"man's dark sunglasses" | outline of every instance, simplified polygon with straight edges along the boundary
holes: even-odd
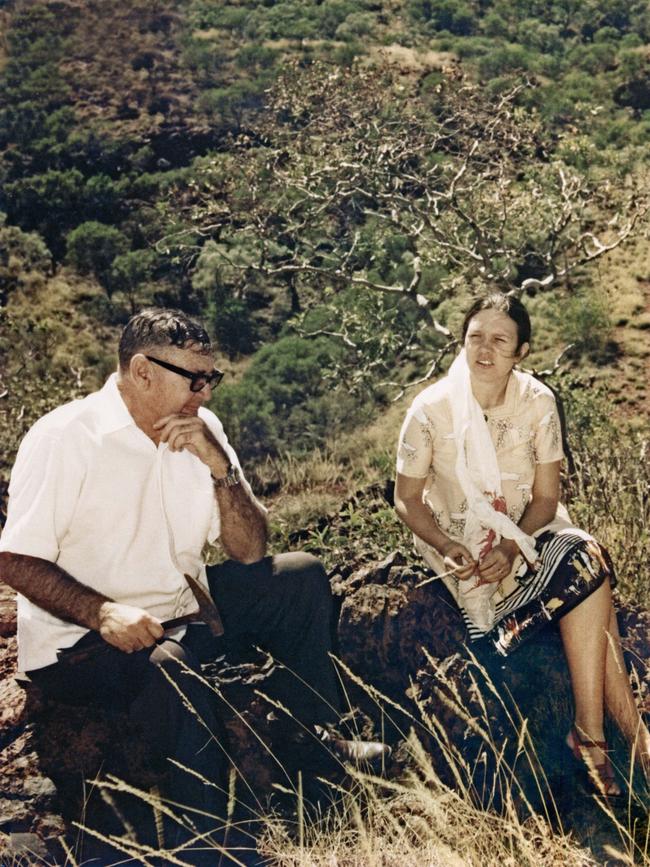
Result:
[[[177,366],[149,355],[144,356],[150,361],[168,370],[184,377],[190,379],[190,390],[194,393],[201,391],[208,384],[212,389],[219,384],[225,374],[215,367],[211,373],[189,371]]]

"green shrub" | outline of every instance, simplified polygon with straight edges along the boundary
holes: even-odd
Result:
[[[297,2],[285,2],[266,8],[258,8],[246,21],[245,33],[250,38],[259,40],[268,39],[314,39],[331,37],[331,33],[323,32],[320,26],[319,15],[319,7]]]
[[[551,316],[557,326],[563,342],[574,345],[574,354],[585,353],[596,362],[608,358],[609,351],[608,342],[611,336],[611,322],[605,298],[597,291],[584,288],[572,294],[553,310]]]
[[[236,384],[223,384],[215,393],[211,405],[223,423],[228,437],[242,460],[247,461],[277,454],[282,444],[278,438],[277,421],[274,415],[274,405],[261,387],[254,383],[243,381]]]
[[[71,127],[66,143],[66,160],[71,161],[86,177],[105,176],[111,179],[118,177],[130,167],[130,156],[137,150],[139,143],[109,135],[105,130],[91,122],[81,126]]]
[[[213,320],[213,330],[220,347],[231,359],[240,354],[249,354],[254,350],[257,339],[257,333],[255,325],[251,317],[251,311],[245,300],[241,298],[230,297],[225,299],[219,304]]]
[[[610,26],[606,26],[597,30],[593,37],[593,41],[596,43],[618,41],[622,35],[618,29]]]
[[[566,67],[566,61],[563,53],[553,54],[539,54],[535,60],[533,69],[535,73],[554,80],[560,79]]]
[[[648,64],[644,54],[634,50],[623,50],[618,54],[619,73],[623,79],[633,79],[642,77]]]
[[[376,17],[372,13],[362,12],[354,12],[346,17],[346,18],[336,29],[334,36],[338,39],[344,40],[355,39],[370,35],[373,31],[376,24]]]
[[[68,366],[52,363],[57,346],[56,327],[27,315],[13,316],[6,309],[0,308],[0,366],[3,387],[6,391],[0,404],[0,526],[5,515],[7,484],[17,449],[23,437],[31,425],[42,415],[62,403],[82,395],[79,382]]]
[[[337,345],[325,337],[311,340],[296,337],[284,337],[258,352],[240,382],[235,385],[224,385],[215,392],[214,405],[237,449],[247,459],[255,459],[284,452],[299,453],[319,445],[348,424],[352,412],[358,405],[350,396],[335,390],[327,375],[340,351]]]
[[[490,55],[493,51],[498,50],[498,46],[495,46],[494,40],[481,36],[464,38],[455,38],[447,42],[444,49],[440,46],[440,50],[445,50],[454,51],[461,58],[478,58]]]
[[[121,194],[120,185],[106,174],[98,174],[92,176],[86,181],[83,192],[83,199],[84,215],[88,218],[103,221],[112,221],[116,219],[119,211]]]
[[[236,62],[239,67],[243,69],[270,69],[274,64],[278,56],[277,50],[253,43],[240,48],[236,56]]]
[[[205,30],[215,28],[221,28],[241,31],[252,11],[244,6],[217,5],[212,2],[193,2],[190,14],[190,23],[193,28]]]
[[[564,50],[564,41],[561,37],[560,32],[560,28],[556,25],[545,24],[536,19],[525,19],[519,26],[517,30],[517,40],[528,49],[534,50],[546,54],[561,54]]]
[[[475,31],[477,24],[477,16],[470,5],[459,0],[410,0],[408,7],[410,15],[417,21],[429,22],[437,30],[443,30],[458,36],[469,36]]]
[[[616,62],[616,47],[610,43],[604,42],[595,44],[578,46],[569,54],[569,60],[573,67],[577,67],[592,75],[615,68]]]
[[[0,145],[13,144],[19,153],[32,154],[39,151],[39,162],[48,149],[45,142],[51,138],[53,144],[65,140],[65,130],[60,128],[55,132],[49,125],[71,96],[70,87],[60,71],[59,64],[65,53],[64,16],[57,16],[40,3],[14,10],[5,35],[5,57],[0,79],[3,109],[0,119]],[[51,161],[46,158],[43,165],[32,164],[31,171],[54,166],[57,153]]]
[[[227,87],[217,88],[206,91],[200,97],[200,106],[207,113],[218,119],[224,124],[239,129],[247,112],[261,107],[264,99],[263,94],[268,84],[267,80],[262,78],[253,80],[240,80]]]
[[[435,70],[426,74],[420,83],[420,92],[424,94],[434,91],[443,83],[445,79],[444,75],[441,71]]]
[[[490,37],[501,37],[508,40],[510,36],[510,28],[508,22],[497,12],[491,11],[482,19],[481,26],[482,33]]]
[[[633,137],[632,132],[633,125],[629,118],[623,117],[610,119],[604,119],[597,130],[592,133],[592,138],[596,147],[602,148],[606,148],[610,146],[624,146],[630,143]]]
[[[198,84],[204,87],[214,83],[217,79],[216,73],[220,71],[227,59],[226,55],[220,50],[216,42],[211,40],[197,40],[190,40],[183,50],[183,62],[191,69],[195,76]]]
[[[10,294],[23,285],[25,280],[30,273],[37,272],[44,274],[50,270],[52,262],[52,256],[43,239],[37,233],[27,233],[15,226],[6,226],[6,216],[0,212],[0,307],[5,305]]]
[[[35,100],[27,100],[18,105],[8,104],[0,114],[0,140],[4,146],[11,143],[22,148],[29,146],[42,135],[47,123],[48,108]]]
[[[336,64],[345,67],[350,67],[356,59],[364,54],[364,49],[360,42],[352,41],[337,47],[332,54],[333,59]]]
[[[596,100],[605,100],[609,98],[610,88],[606,83],[582,70],[576,69],[566,73],[558,83],[551,83],[537,91],[535,95],[541,115],[552,123],[568,123],[585,116]]]
[[[523,46],[516,44],[508,44],[497,48],[481,57],[478,62],[479,74],[484,78],[491,78],[515,71],[528,70],[534,68],[534,57]]]
[[[121,256],[127,252],[129,244],[125,236],[116,228],[96,221],[88,221],[81,224],[67,235],[67,262],[83,274],[94,274],[110,295],[111,291],[111,268],[116,257]]]
[[[84,200],[84,177],[76,168],[64,171],[50,170],[41,174],[23,177],[5,185],[4,194],[7,203],[6,208],[9,220],[27,230],[37,230],[43,237],[57,259],[62,252],[62,237],[68,229],[78,221],[78,215],[83,212]]]
[[[152,278],[157,258],[156,254],[151,250],[144,249],[117,254],[110,264],[109,270],[105,278],[109,294],[122,293],[130,299],[132,308],[135,313],[137,290],[146,282]]]
[[[566,415],[569,441],[576,468],[575,475],[565,480],[565,496],[572,519],[606,546],[612,558],[619,580],[619,588],[623,597],[647,607],[650,597],[650,562],[647,553],[650,542],[650,463],[647,459],[647,439],[624,428],[618,415],[612,415],[611,396],[586,385],[578,376],[567,375],[558,377],[554,384],[562,396]]]
[[[365,3],[355,3],[350,0],[325,0],[318,10],[321,32],[326,39],[333,39],[337,30],[349,16],[364,13],[359,13],[359,9],[366,5]]]
[[[620,45],[623,47],[632,49],[633,48],[638,48],[644,44],[643,40],[638,33],[628,33],[623,36],[620,41]]]
[[[157,172],[149,172],[139,173],[129,178],[125,185],[125,195],[141,200],[153,199],[166,192],[174,185],[184,180],[192,172],[191,168],[183,168]]]

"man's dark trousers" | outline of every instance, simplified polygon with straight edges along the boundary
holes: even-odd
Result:
[[[208,785],[182,767],[192,770],[223,787],[228,763],[223,728],[216,714],[214,693],[199,677],[201,665],[222,654],[230,641],[248,641],[269,651],[282,665],[275,679],[275,696],[306,726],[336,721],[340,704],[336,674],[330,657],[331,593],[324,569],[315,557],[301,552],[271,556],[249,566],[232,561],[207,569],[211,592],[220,610],[225,629],[224,639],[213,639],[205,626],[190,626],[180,642],[165,638],[155,646],[129,655],[109,646],[91,659],[71,666],[57,664],[29,673],[36,684],[59,699],[78,703],[97,702],[113,710],[124,710],[141,727],[155,755],[169,766],[169,798],[186,808],[198,831],[209,832],[222,824],[209,817],[224,817],[226,800],[220,788]]]

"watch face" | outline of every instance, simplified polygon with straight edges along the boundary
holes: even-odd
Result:
[[[213,477],[213,482],[216,487],[232,487],[239,483],[241,479],[239,468],[230,464],[226,476],[217,478]]]

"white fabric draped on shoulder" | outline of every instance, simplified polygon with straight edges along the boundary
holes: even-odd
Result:
[[[524,532],[506,515],[494,508],[493,501],[502,497],[501,478],[496,453],[483,412],[472,391],[469,369],[463,349],[451,365],[449,373],[453,428],[457,451],[456,472],[459,483],[467,500],[468,512],[465,526],[464,541],[469,544],[480,535],[481,528],[491,529],[500,536],[515,541],[526,560],[532,565],[536,560],[535,540]]]
[[[448,375],[453,430],[456,447],[456,477],[467,502],[463,543],[476,559],[504,537],[515,541],[526,560],[532,565],[538,560],[534,539],[526,534],[505,514],[505,500],[502,493],[501,476],[494,445],[482,410],[472,391],[469,367],[464,348],[451,365]],[[477,570],[470,578],[461,581],[454,577],[443,579],[452,594],[478,629],[484,632],[492,627],[496,615],[495,595],[501,585],[496,582],[483,583]]]

